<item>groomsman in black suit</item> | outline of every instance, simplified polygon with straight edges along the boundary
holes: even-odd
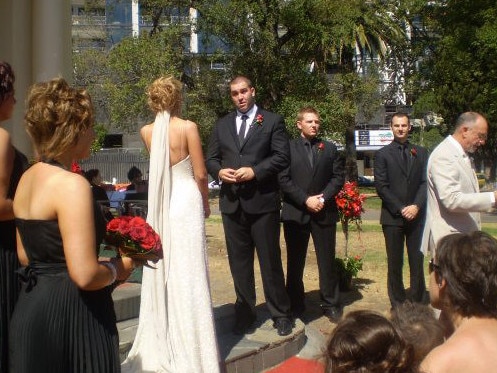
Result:
[[[410,299],[415,302],[424,302],[426,291],[423,264],[424,256],[421,250],[421,242],[425,218],[427,194],[426,171],[428,158],[428,154],[425,148],[409,143],[408,136],[411,128],[408,115],[404,113],[395,113],[391,120],[391,128],[395,140],[378,151],[375,156],[374,170],[375,186],[378,194],[382,201],[380,221],[384,233],[388,263],[387,284],[388,292],[392,308],[402,303],[407,299],[403,281],[404,242],[406,243],[410,272]]]
[[[336,227],[338,215],[335,197],[344,184],[344,167],[343,158],[339,154],[335,145],[330,142],[317,138],[320,125],[319,113],[313,107],[305,107],[298,112],[297,125],[302,135],[290,142],[291,165],[279,174],[280,185],[284,194],[281,218],[283,222],[284,233],[287,248],[287,290],[291,301],[292,311],[295,316],[300,316],[305,310],[303,274],[310,235],[313,239],[318,263],[321,304],[324,314],[334,322],[338,321],[342,315],[339,295],[338,276],[334,261],[335,257]]]
[[[256,302],[254,271],[254,246],[257,251],[267,306],[274,320],[274,325],[279,335],[287,335],[291,333],[293,325],[291,320],[290,303],[285,288],[281,258],[279,217],[280,213],[280,193],[277,176],[279,172],[288,166],[290,157],[287,135],[283,118],[279,115],[259,108],[255,103],[255,90],[248,78],[240,76],[230,81],[230,96],[237,110],[222,118],[216,123],[210,138],[206,159],[207,170],[213,178],[222,182],[220,192],[220,204],[230,267],[237,297],[235,305],[236,321],[233,331],[236,334],[244,334],[251,328],[256,318],[255,308]]]

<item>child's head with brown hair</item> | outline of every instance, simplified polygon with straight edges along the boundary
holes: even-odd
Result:
[[[413,346],[416,364],[419,364],[431,350],[444,342],[444,329],[442,325],[435,316],[434,311],[430,306],[418,303],[405,302],[396,307],[392,314],[391,320],[393,324],[404,339]]]
[[[406,343],[388,319],[380,314],[372,311],[364,310],[349,312],[333,331],[327,348],[326,363],[326,373],[405,373],[412,372],[413,360],[413,354],[412,347]]]

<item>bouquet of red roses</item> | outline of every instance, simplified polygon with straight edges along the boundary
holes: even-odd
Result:
[[[153,229],[142,217],[136,216],[122,216],[112,219],[107,225],[107,229],[105,241],[109,244],[117,248],[120,255],[130,257],[136,260],[145,261],[149,260],[155,262],[163,258],[162,246],[160,238],[158,234]]]

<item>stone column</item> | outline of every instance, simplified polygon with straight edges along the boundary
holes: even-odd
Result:
[[[32,13],[31,0],[0,0],[0,36],[0,60],[4,60],[11,64],[16,77],[15,88],[16,91],[15,96],[17,101],[12,118],[8,121],[2,124],[11,134],[14,145],[29,157],[32,155],[31,143],[24,129],[24,104],[28,87],[32,84],[32,54],[31,43],[32,30],[31,15]]]
[[[68,82],[72,82],[72,33],[71,2],[67,0],[37,0],[32,2],[33,6],[32,20],[33,28],[32,49],[33,47],[33,78],[34,82],[48,80],[58,76],[65,78]]]

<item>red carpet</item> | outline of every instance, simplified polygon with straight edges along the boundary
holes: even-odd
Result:
[[[314,360],[301,359],[297,357],[292,357],[276,367],[265,372],[268,373],[324,373],[324,368],[323,364]]]

